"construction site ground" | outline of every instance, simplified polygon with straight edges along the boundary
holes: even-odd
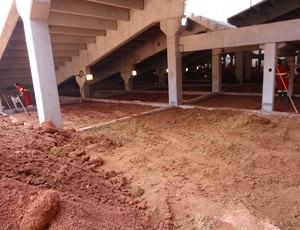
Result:
[[[31,229],[37,221],[47,229],[171,229],[190,230],[194,229],[209,230],[295,230],[300,229],[300,116],[295,111],[290,101],[280,101],[275,99],[274,113],[261,113],[261,96],[220,95],[193,102],[192,105],[186,102],[184,108],[167,108],[167,94],[139,94],[111,96],[108,102],[85,101],[61,105],[64,130],[57,130],[47,123],[41,129],[38,122],[37,112],[33,110],[15,113],[10,116],[0,116],[1,139],[0,166],[0,229],[8,230],[21,229]],[[202,95],[189,95],[182,97],[187,102]],[[293,98],[296,108],[300,109],[300,98]],[[124,99],[126,103],[116,102]],[[145,104],[152,101],[151,106]]]

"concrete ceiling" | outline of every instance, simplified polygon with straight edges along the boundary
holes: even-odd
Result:
[[[55,67],[57,69],[66,63],[71,61],[73,57],[78,56],[81,50],[86,50],[88,43],[96,43],[96,36],[105,36],[108,30],[118,30],[118,21],[129,21],[132,11],[143,11],[144,7],[144,0],[56,0],[52,0],[49,18],[48,20],[53,52]],[[0,62],[0,75],[4,74],[8,77],[20,72],[26,75],[30,75],[30,68],[22,20],[21,17],[17,23]]]
[[[300,18],[300,0],[265,0],[227,19],[229,23],[238,27],[243,27],[248,26],[268,23],[294,19]]]

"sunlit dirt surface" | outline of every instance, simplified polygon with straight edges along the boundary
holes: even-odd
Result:
[[[240,107],[235,104],[235,109],[220,109],[226,102],[212,98],[214,102],[207,100],[202,102],[203,107],[206,102],[207,109],[199,108],[184,109],[172,108],[150,114],[136,115],[158,109],[150,106],[96,102],[87,102],[62,105],[62,115],[66,130],[56,130],[52,128],[38,128],[36,111],[29,111],[29,117],[24,113],[13,114],[14,122],[8,117],[0,116],[1,131],[0,176],[1,213],[0,222],[1,229],[19,229],[19,225],[29,216],[27,212],[50,191],[56,191],[60,197],[58,213],[47,223],[47,229],[207,229],[231,230],[236,229],[300,229],[300,131],[300,117],[291,110],[287,113],[264,114],[260,112],[259,105],[255,100],[251,108],[247,108],[245,101],[241,101]],[[74,129],[105,123],[97,128],[75,133]],[[107,124],[107,122],[125,117],[129,118]],[[252,111],[238,110],[241,107]]]

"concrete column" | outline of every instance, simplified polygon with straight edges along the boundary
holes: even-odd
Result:
[[[1,96],[0,97],[0,112],[4,113],[3,112],[3,108]]]
[[[252,51],[247,51],[246,54],[246,59],[245,74],[245,78],[246,80],[250,80],[251,79],[252,67]]]
[[[121,72],[121,76],[124,81],[125,86],[125,90],[128,91],[132,91],[133,89],[132,73],[129,71],[125,71],[127,72]]]
[[[275,78],[275,70],[276,66],[277,54],[276,43],[269,43],[264,45],[264,52],[265,50],[264,57],[264,61],[263,82],[262,103],[262,111],[267,112],[272,112],[274,108],[274,104]]]
[[[47,21],[50,10],[51,0],[16,0],[18,10],[23,20],[24,27],[27,47],[32,75],[39,120],[40,124],[46,120],[51,120],[56,127],[61,128],[63,127],[59,100],[53,58],[49,29]]]
[[[217,92],[217,93],[221,92],[222,86],[222,81],[221,76],[222,72],[221,65],[221,58],[220,49],[213,49],[212,52],[212,92]],[[225,60],[224,61],[225,63]]]
[[[236,76],[239,81],[240,84],[242,84],[243,80],[243,61],[244,55],[243,57],[243,52],[236,52]]]
[[[159,84],[160,86],[164,86],[166,85],[165,82],[166,78],[165,77],[166,71],[166,67],[164,68],[160,68],[155,70],[156,74],[157,73],[159,77]]]
[[[84,91],[84,85],[86,81],[86,79],[84,75],[80,76],[78,75],[74,78],[76,78],[76,81],[79,86],[80,92],[80,97],[84,99],[85,98]]]
[[[293,56],[289,56],[287,59],[289,67],[290,67],[289,85],[288,90],[288,96],[290,96],[290,98],[293,94],[293,88],[295,75],[294,71],[295,65],[295,57]]]
[[[182,104],[182,61],[181,54],[179,48],[179,34],[183,31],[184,27],[181,24],[181,18],[174,18],[163,21],[161,21],[160,26],[161,30],[166,34],[167,40],[167,51],[168,73],[168,83],[169,101],[169,105],[173,106],[177,106]]]
[[[261,72],[262,62],[262,57],[261,54],[262,56],[262,52],[260,49],[258,52],[258,72]]]

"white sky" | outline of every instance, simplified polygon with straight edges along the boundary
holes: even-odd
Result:
[[[220,21],[227,22],[227,18],[236,14],[264,0],[187,0],[186,13],[186,15],[188,15],[192,12],[196,14],[216,20]]]

